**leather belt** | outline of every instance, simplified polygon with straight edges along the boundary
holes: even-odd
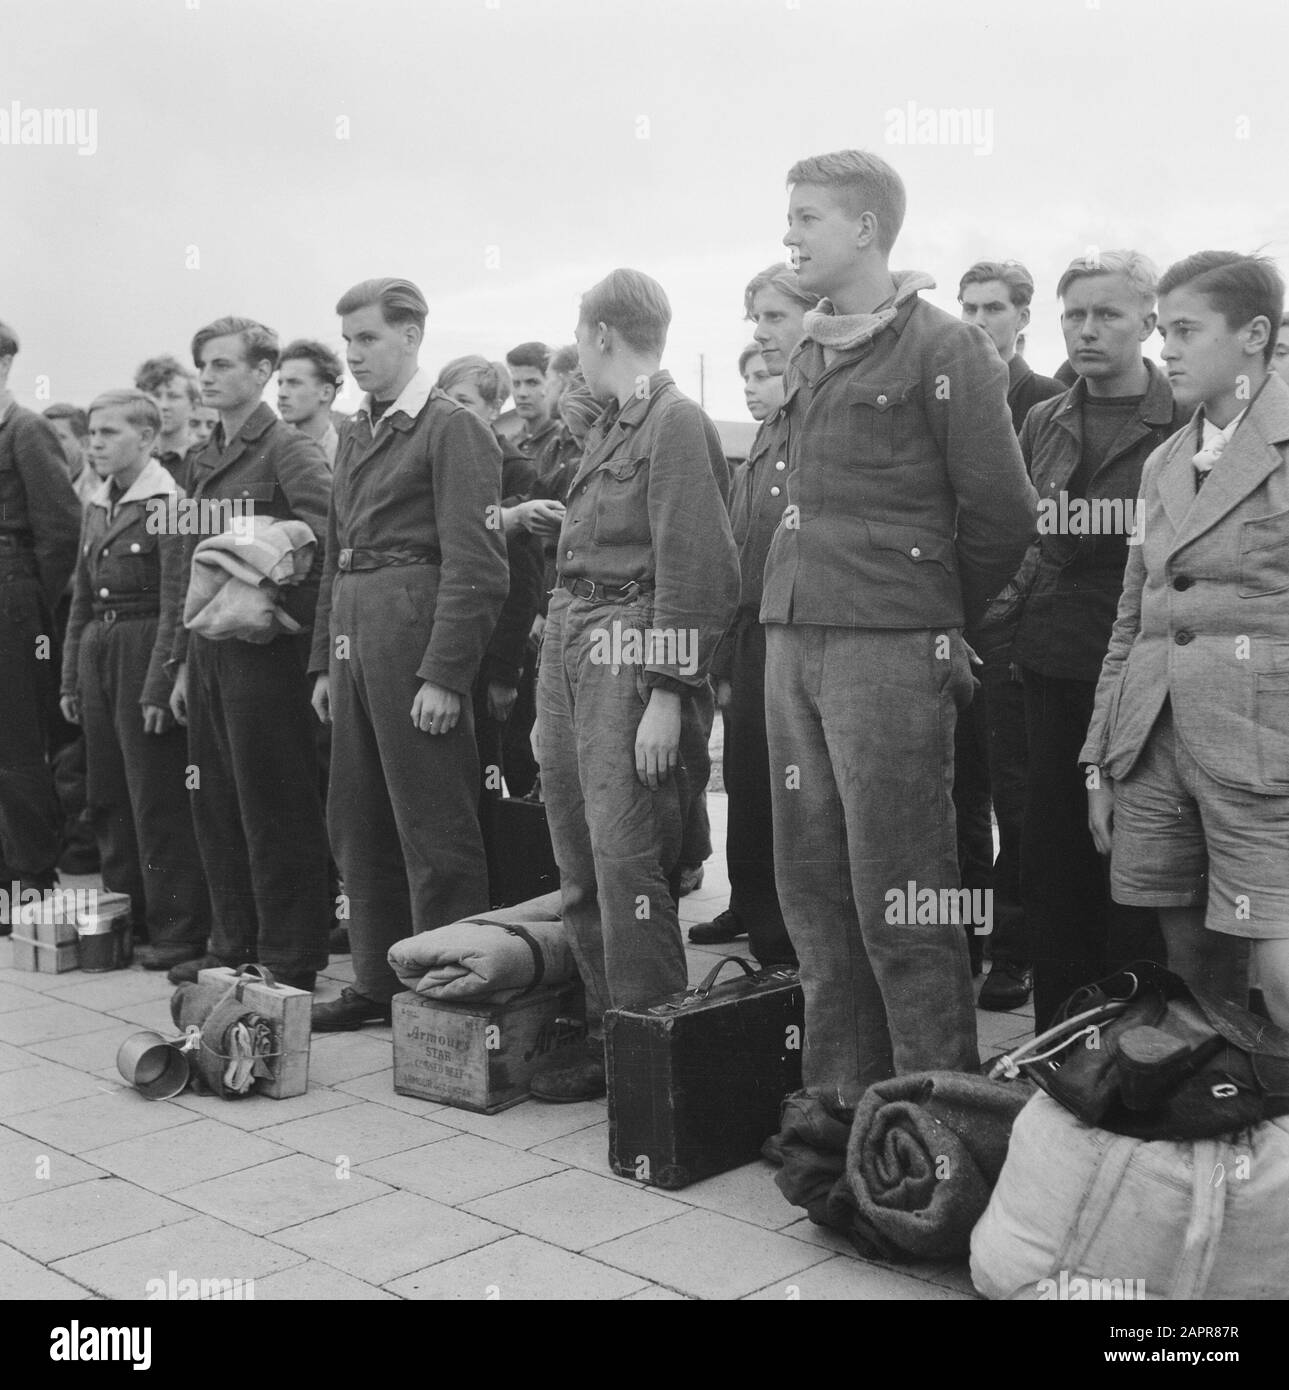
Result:
[[[159,608],[155,606],[136,608],[132,607],[118,608],[97,605],[93,605],[93,617],[109,625],[121,620],[155,617],[159,617]]]
[[[655,586],[652,581],[633,580],[622,586],[611,586],[584,578],[560,578],[559,585],[578,598],[599,602],[626,603],[641,595],[653,592]]]
[[[360,548],[347,548],[339,551],[337,562],[338,568],[344,572],[373,570],[387,567],[426,564],[437,565],[441,564],[441,553],[437,550],[384,551]]]

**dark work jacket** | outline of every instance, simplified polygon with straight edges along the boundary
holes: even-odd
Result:
[[[715,426],[698,405],[679,392],[669,372],[661,370],[649,377],[647,396],[639,395],[599,416],[586,438],[586,450],[569,490],[557,556],[560,577],[583,578],[615,588],[637,581],[653,584],[651,625],[657,630],[692,633],[696,645],[695,670],[681,670],[677,662],[648,662],[644,668],[644,684],[684,691],[705,686],[712,656],[737,607],[738,562],[727,511],[729,471]]]
[[[188,457],[190,496],[199,508],[203,499],[238,501],[256,516],[305,522],[319,542],[310,574],[300,585],[283,587],[278,598],[279,605],[306,630],[313,623],[322,566],[330,476],[324,454],[314,441],[279,419],[267,404],[260,402],[225,449],[222,421],[203,450]],[[188,634],[181,619],[190,578],[193,552],[203,536],[192,534],[184,536],[184,562],[176,581],[165,583],[162,599],[175,632],[171,660],[176,664],[187,660]],[[222,528],[216,522],[214,534]]]
[[[536,462],[537,477],[528,498],[565,502],[568,490],[583,455],[583,443],[562,422],[558,431],[548,438]],[[539,611],[544,615],[547,611],[549,598],[557,580],[556,558],[558,537],[542,541],[543,563]]]
[[[311,672],[328,670],[331,640],[330,615],[342,548],[437,555],[439,578],[430,639],[424,651],[407,653],[419,678],[468,698],[509,589],[509,579],[500,517],[502,452],[491,430],[476,416],[433,386],[420,370],[402,394],[415,413],[392,405],[373,430],[367,410],[361,410],[342,430],[334,472],[332,503],[327,522],[326,561],[310,662]]]
[[[70,615],[64,644],[61,693],[76,694],[79,649],[82,635],[98,609],[108,608],[127,615],[148,614],[160,617],[139,704],[167,706],[173,682],[165,666],[173,644],[173,611],[161,617],[163,576],[173,585],[183,565],[184,538],[169,528],[158,527],[150,502],[159,502],[163,509],[169,496],[181,499],[183,494],[160,459],[151,458],[141,475],[117,504],[109,520],[106,483],[99,488],[85,512]]]
[[[1082,411],[1087,385],[1081,378],[1069,391],[1033,407],[1021,432],[1021,447],[1039,498],[1040,521],[1036,555],[1027,559],[1032,575],[1012,652],[1013,661],[1050,678],[1097,681],[1117,611],[1128,553],[1126,534],[1075,534],[1077,512],[1061,514],[1060,499],[1079,463],[1082,451]],[[1175,405],[1167,378],[1153,362],[1145,361],[1149,382],[1136,418],[1128,423],[1087,485],[1087,499],[1136,504],[1144,463],[1151,453],[1185,423],[1187,413]]]
[[[1066,388],[1054,379],[1035,373],[1019,352],[1014,354],[1008,363],[1009,382],[1007,396],[1007,403],[1012,416],[1014,430],[1019,434],[1029,410],[1038,403],[1062,393]]]
[[[59,439],[49,422],[35,412],[6,401],[5,393],[0,392],[0,533],[6,545],[31,553],[33,575],[37,578],[51,613],[66,589],[76,561],[82,508],[67,474],[65,458]]]
[[[765,571],[761,621],[876,629],[922,629],[970,625],[1015,571],[1035,532],[1035,503],[1006,405],[1007,370],[983,332],[922,300],[914,293],[869,343],[837,353],[829,363],[819,343],[804,338],[790,359],[783,410],[789,420],[787,513],[774,535]]]
[[[493,682],[517,689],[533,622],[541,606],[544,559],[541,539],[521,528],[506,537],[509,589],[483,660],[479,678],[485,683]],[[503,499],[522,498],[536,482],[532,464],[516,451],[506,452],[504,444],[501,488]]]
[[[714,680],[729,679],[734,625],[759,622],[765,565],[773,536],[782,518],[786,502],[787,421],[781,409],[762,422],[752,444],[746,462],[736,470],[731,486],[730,517],[735,542],[739,550],[741,593],[735,623],[714,656],[711,675]]]

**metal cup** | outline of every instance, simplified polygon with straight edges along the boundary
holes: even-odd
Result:
[[[116,1065],[124,1079],[149,1100],[169,1099],[182,1093],[190,1079],[190,1061],[178,1044],[170,1042],[150,1029],[130,1035],[123,1041],[118,1051]]]

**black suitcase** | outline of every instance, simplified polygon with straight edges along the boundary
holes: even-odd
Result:
[[[540,802],[509,798],[492,798],[487,813],[490,817],[490,832],[486,840],[491,908],[508,907],[557,890],[560,884],[559,872],[553,854],[545,806]]]
[[[724,957],[700,985],[647,1008],[612,1010],[605,1015],[610,1155],[613,1172],[672,1190],[757,1159],[764,1140],[779,1130],[780,1104],[787,1094],[800,1089],[803,1030],[803,996],[796,969],[756,970],[740,956]],[[745,975],[718,985],[717,976],[730,961],[743,968]]]

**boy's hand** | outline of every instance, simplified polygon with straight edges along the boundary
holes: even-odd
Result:
[[[178,664],[169,703],[171,711],[177,723],[184,726],[188,724],[187,711],[187,662]]]
[[[1102,769],[1100,773],[1100,786],[1088,789],[1088,826],[1098,852],[1104,856],[1111,854],[1114,804],[1115,796],[1113,783]]]
[[[487,703],[489,716],[498,723],[505,723],[509,718],[517,699],[518,692],[517,688],[493,681],[487,685]]]
[[[728,680],[718,680],[715,687],[715,702],[718,709],[725,710],[730,706],[732,699],[732,683]]]
[[[148,704],[142,706],[143,724],[145,734],[159,735],[168,731],[174,724],[172,712],[168,707],[158,705]]]
[[[655,687],[651,692],[649,702],[638,726],[635,744],[636,767],[639,780],[653,791],[665,784],[678,764],[680,729],[680,694]]]
[[[74,694],[67,694],[60,697],[59,705],[63,717],[67,722],[79,725],[80,721],[79,698]]]
[[[414,699],[411,709],[411,720],[420,731],[436,735],[448,733],[458,724],[461,706],[461,697],[455,692],[439,686],[426,680],[420,687]]]
[[[320,722],[324,725],[331,724],[331,715],[329,681],[329,674],[321,673],[316,677],[311,697],[311,704]]]

